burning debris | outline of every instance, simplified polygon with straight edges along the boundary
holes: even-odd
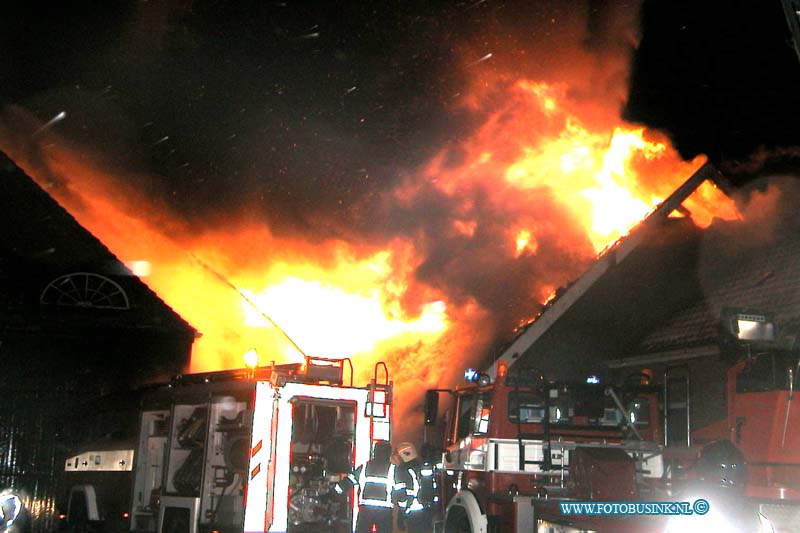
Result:
[[[33,132],[30,137],[34,137],[57,123],[66,118],[67,115],[65,111],[61,111],[51,119]]]
[[[492,58],[493,54],[491,53],[487,53],[487,54],[483,56],[477,60],[471,63],[470,66],[473,66],[488,60]]]

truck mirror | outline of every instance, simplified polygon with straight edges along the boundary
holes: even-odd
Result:
[[[437,419],[438,403],[439,395],[438,391],[432,390],[427,390],[425,396],[424,413],[425,425],[435,425]]]

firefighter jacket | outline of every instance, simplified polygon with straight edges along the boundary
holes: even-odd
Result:
[[[414,459],[403,464],[406,486],[406,499],[403,511],[407,514],[423,510],[431,507],[437,498],[436,495],[436,487],[433,466],[423,464],[418,459]]]
[[[334,488],[335,492],[341,494],[355,487],[359,487],[359,505],[364,506],[393,509],[395,503],[406,501],[406,485],[401,470],[393,464],[373,459],[360,466],[337,484]]]

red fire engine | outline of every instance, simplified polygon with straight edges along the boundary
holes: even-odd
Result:
[[[727,371],[727,416],[725,420],[705,430],[705,439],[728,440],[740,450],[747,462],[746,496],[761,502],[762,511],[777,523],[792,523],[795,531],[800,530],[800,426],[800,415],[795,392],[800,371],[800,359],[795,340],[788,346],[778,342],[775,325],[770,316],[759,311],[729,310],[724,313],[723,324],[736,341],[731,349],[739,354],[738,361]]]
[[[444,531],[448,533],[509,532],[534,531],[534,524],[545,527],[549,506],[565,499],[631,499],[661,477],[664,470],[657,424],[649,422],[657,419],[656,388],[645,384],[632,384],[623,391],[605,389],[596,376],[590,376],[584,384],[549,383],[537,371],[509,373],[505,364],[501,364],[494,382],[488,375],[469,370],[465,376],[471,384],[449,392],[455,400],[446,421],[443,459],[439,469]],[[426,424],[435,423],[440,390],[431,390],[426,396]],[[586,524],[569,529],[563,525],[551,531],[595,530]]]
[[[667,423],[665,405],[674,405],[668,382],[677,378],[666,373],[657,385],[652,371],[631,372],[611,386],[613,368],[572,383],[550,382],[536,369],[509,368],[504,360],[493,366],[494,375],[470,370],[464,376],[470,384],[453,390],[429,390],[425,399],[425,423],[436,424],[440,393],[446,392],[454,399],[445,419],[443,452],[440,467],[441,519],[444,533],[687,531],[697,530],[783,532],[800,530],[800,409],[793,405],[800,361],[795,350],[778,350],[774,345],[774,326],[764,314],[740,312],[723,317],[732,339],[745,356],[727,372],[727,417],[713,427],[700,429],[705,445],[693,443],[690,433],[684,446],[666,445]],[[713,509],[704,517],[565,514],[562,504],[573,502],[657,502],[690,500],[708,498]],[[688,385],[682,403],[689,421],[691,400]]]
[[[261,532],[351,532],[358,512],[354,499],[335,496],[331,488],[355,465],[368,461],[374,441],[391,439],[391,385],[385,363],[376,364],[373,379],[365,388],[352,385],[352,365],[349,360],[306,358],[305,363],[179,376],[167,384],[153,387],[142,394],[138,437],[128,445],[91,446],[67,459],[64,473],[69,487],[64,526],[75,531],[129,531],[162,533]],[[349,369],[349,384],[344,382],[345,369]]]

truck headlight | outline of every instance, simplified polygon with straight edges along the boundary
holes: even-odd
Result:
[[[22,509],[22,503],[20,498],[15,494],[8,492],[6,492],[0,495],[0,531],[8,531],[19,516]]]

